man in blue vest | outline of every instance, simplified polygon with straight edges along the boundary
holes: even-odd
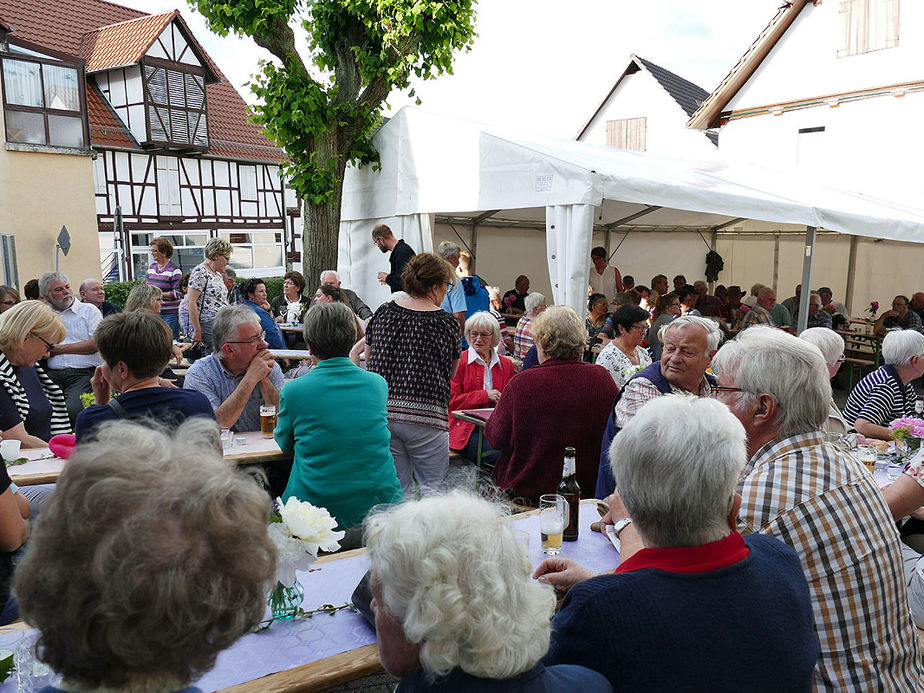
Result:
[[[708,397],[715,382],[713,375],[706,373],[718,348],[722,333],[715,321],[697,316],[681,316],[662,327],[659,336],[664,346],[661,359],[635,374],[616,397],[614,410],[610,417],[602,445],[601,456],[595,498],[606,499],[615,489],[608,453],[613,438],[638,412],[649,401],[664,394],[684,392]]]

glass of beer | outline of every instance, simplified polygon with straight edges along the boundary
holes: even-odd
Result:
[[[547,494],[540,497],[539,513],[542,550],[544,554],[554,556],[559,555],[561,551],[563,531],[568,521],[568,504],[563,496],[556,494]]]
[[[260,410],[261,433],[263,438],[273,438],[274,431],[276,423],[276,407],[273,405],[261,405]]]

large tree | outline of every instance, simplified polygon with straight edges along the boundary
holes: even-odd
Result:
[[[454,52],[470,49],[474,36],[474,0],[187,0],[204,16],[214,33],[248,36],[276,57],[276,61],[262,61],[251,87],[258,99],[254,118],[289,157],[282,169],[295,193],[305,202],[303,241],[303,267],[307,280],[312,283],[322,270],[336,267],[343,178],[347,163],[375,164],[379,159],[371,141],[375,127],[380,123],[383,104],[391,90],[409,88],[413,75],[425,80],[451,71]],[[318,76],[314,77],[296,47],[296,34],[291,27],[300,25],[306,33],[307,52]]]

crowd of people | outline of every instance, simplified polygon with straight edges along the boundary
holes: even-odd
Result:
[[[834,329],[850,317],[825,286],[808,296],[808,329],[796,336],[801,289],[784,302],[766,285],[718,287],[659,274],[645,287],[610,265],[604,248],[594,248],[586,315],[548,301],[522,274],[505,294],[473,273],[473,257],[450,241],[421,254],[380,224],[371,237],[390,262],[378,279],[395,293],[374,311],[331,270],[313,287],[295,270],[284,276],[281,295],[270,300],[263,278],[235,279],[230,242],[213,238],[188,276],[173,263],[170,240],[154,238],[147,281],[134,287],[121,308],[107,301],[103,284],[88,278],[75,296],[65,275],[50,271],[36,281],[39,298],[23,300],[14,287],[0,287],[0,434],[42,448],[57,434],[75,432],[76,449],[55,486],[17,488],[5,470],[0,479],[0,621],[24,617],[40,631],[40,657],[65,678],[64,688],[181,690],[215,662],[215,656],[261,619],[275,554],[266,532],[272,501],[258,480],[222,465],[219,431],[260,431],[261,407],[278,411],[273,437],[293,463],[276,485],[283,501],[294,498],[328,509],[345,535],[341,548],[368,547],[377,642],[384,668],[400,679],[398,691],[823,690],[920,690],[924,675],[915,624],[924,624],[924,524],[906,517],[924,514],[924,451],[912,456],[899,478],[883,490],[848,451],[828,441],[849,434],[889,441],[891,420],[915,414],[915,381],[924,375],[923,295],[899,296],[871,327],[882,339],[882,365],[857,382],[840,411],[830,383],[844,362],[845,341]],[[605,499],[604,529],[610,524],[622,545],[609,570],[598,575],[563,557],[531,566],[507,520],[512,507],[533,506],[559,486],[565,447],[576,448],[576,477],[584,496]],[[480,462],[489,489],[450,489],[451,458]],[[289,346],[310,350],[311,366],[288,378],[269,349]],[[457,410],[490,410],[481,437],[474,423],[451,416]],[[186,356],[190,363],[180,383],[170,367]]]

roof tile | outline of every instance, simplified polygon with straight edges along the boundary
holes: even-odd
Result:
[[[657,65],[646,59],[636,56],[637,60],[641,62],[645,68],[681,107],[690,118],[702,102],[709,96],[709,92],[697,85],[664,68]]]
[[[135,64],[139,61],[178,12],[173,12],[157,15],[149,15],[107,26],[85,34],[80,50],[80,57],[86,61],[86,71],[90,73]]]

